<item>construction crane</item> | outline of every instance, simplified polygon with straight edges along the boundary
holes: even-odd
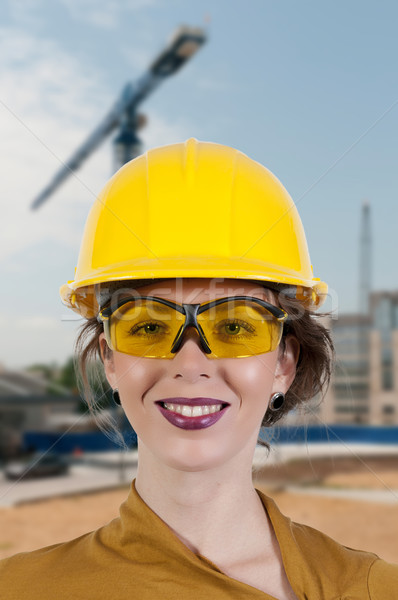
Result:
[[[362,205],[361,225],[360,236],[360,252],[359,287],[359,311],[361,315],[369,315],[369,301],[371,289],[371,242],[370,219],[370,206],[368,201],[364,201]]]
[[[193,56],[206,40],[206,35],[204,29],[181,26],[176,30],[167,46],[153,62],[142,76],[135,81],[127,83],[118,99],[106,116],[88,138],[63,166],[56,173],[51,181],[32,203],[31,208],[36,209],[44,203],[72,173],[78,169],[88,157],[92,154],[111,132],[118,128],[118,132],[113,142],[114,152],[114,170],[118,168],[141,153],[141,143],[137,135],[137,130],[145,124],[145,116],[137,114],[137,108],[149,94],[157,88],[166,78],[175,73]]]

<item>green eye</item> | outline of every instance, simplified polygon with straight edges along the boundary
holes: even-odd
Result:
[[[152,336],[163,334],[167,332],[165,326],[154,322],[146,322],[148,323],[137,324],[132,327],[129,332],[130,335],[134,335],[145,336],[145,335]]]
[[[240,331],[240,325],[236,323],[231,323],[227,325],[226,324],[226,328],[227,332],[233,334],[231,335],[235,335],[239,333]]]
[[[144,331],[147,333],[157,333],[159,329],[159,325],[153,323],[149,323],[151,324],[148,324],[144,327]]]
[[[224,320],[218,324],[216,330],[216,334],[225,340],[236,338],[247,337],[255,335],[255,328],[249,323],[245,321],[239,320]]]

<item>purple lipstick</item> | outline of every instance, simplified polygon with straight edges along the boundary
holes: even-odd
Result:
[[[156,403],[160,411],[167,420],[172,424],[182,429],[191,430],[207,428],[215,423],[225,414],[226,410],[229,406],[229,403],[220,401],[221,400],[210,398],[185,398],[179,397],[177,398],[167,398],[157,401]]]

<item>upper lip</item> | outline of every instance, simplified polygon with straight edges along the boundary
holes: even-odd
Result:
[[[229,404],[228,402],[225,402],[218,399],[201,397],[193,398],[176,397],[174,398],[166,398],[156,401],[156,403],[164,403],[194,406],[218,405]]]

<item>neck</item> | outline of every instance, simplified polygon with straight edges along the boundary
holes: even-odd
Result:
[[[163,519],[184,544],[196,554],[200,554],[219,564],[225,559],[225,548],[229,549],[229,557],[233,562],[235,549],[237,561],[244,553],[245,545],[250,543],[252,551],[257,551],[254,547],[253,540],[260,540],[263,548],[271,542],[271,527],[260,499],[252,483],[252,464],[255,442],[225,463],[193,471],[178,469],[162,462],[150,452],[146,446],[139,442],[138,468],[135,485],[137,492],[150,508]]]

